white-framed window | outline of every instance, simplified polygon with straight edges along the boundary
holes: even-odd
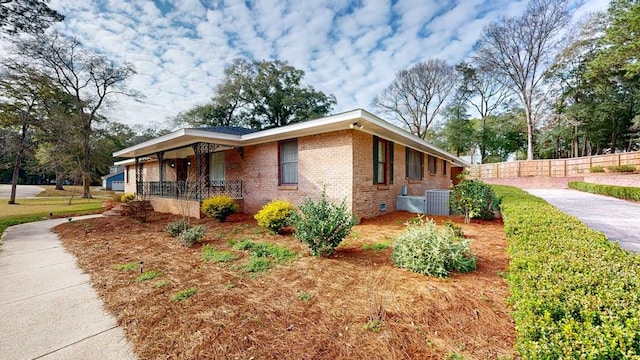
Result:
[[[287,140],[279,143],[279,185],[289,185],[298,184],[298,144],[297,140]]]

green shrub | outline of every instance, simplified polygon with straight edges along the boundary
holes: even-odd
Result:
[[[203,252],[202,256],[203,260],[210,261],[215,263],[220,262],[228,262],[233,261],[239,258],[239,256],[229,251],[218,250],[213,247],[209,245],[203,245]]]
[[[170,222],[165,226],[164,231],[170,235],[171,237],[175,237],[190,227],[190,225],[186,220],[182,219],[178,219]]]
[[[274,200],[263,207],[254,217],[257,221],[259,226],[266,228],[271,232],[275,234],[280,233],[283,229],[291,224],[291,216],[295,211],[294,205],[287,201],[283,200]]]
[[[433,220],[419,218],[418,221],[408,223],[406,230],[395,239],[392,260],[398,266],[420,274],[442,277],[447,277],[452,270],[460,272],[468,272],[476,269],[476,259],[469,249],[469,242],[456,235],[452,228],[443,227],[439,230]]]
[[[443,223],[443,226],[452,230],[456,236],[461,237],[461,238],[464,237],[464,234],[461,226],[460,225],[455,223],[450,220],[448,220]]]
[[[230,196],[226,195],[218,195],[204,200],[201,206],[201,210],[206,216],[214,218],[222,222],[224,222],[228,216],[234,213],[238,210],[238,206]]]
[[[136,198],[135,194],[129,193],[125,193],[123,194],[118,194],[114,195],[113,199],[117,202],[123,203],[128,202],[135,199]]]
[[[640,187],[631,187],[607,185],[603,185],[583,182],[577,181],[573,181],[568,183],[569,188],[586,192],[610,196],[626,200],[636,201],[640,201]]]
[[[607,170],[611,171],[612,172],[634,172],[636,171],[636,167],[633,165],[618,165],[616,166],[607,166]]]
[[[323,190],[320,201],[317,201],[307,198],[299,208],[300,211],[292,214],[292,223],[295,229],[294,236],[299,240],[307,244],[313,256],[327,256],[333,253],[335,249],[350,232],[356,221],[352,215],[348,212],[345,201],[338,205],[328,201],[325,190]]]
[[[206,231],[206,227],[203,225],[195,225],[181,232],[178,236],[179,240],[184,246],[191,247],[203,237]]]
[[[510,264],[507,277],[510,287],[510,301],[516,329],[516,350],[521,359],[636,359],[640,357],[640,276],[640,258],[607,241],[603,234],[590,229],[577,219],[560,211],[543,200],[512,187],[494,186],[502,201],[501,209],[509,245]]]
[[[590,172],[593,173],[603,173],[605,172],[605,168],[603,166],[599,166],[593,166],[590,168]]]
[[[469,222],[471,218],[479,218],[489,220],[494,219],[494,211],[498,209],[499,202],[491,187],[487,184],[481,181],[475,180],[463,180],[455,186],[451,192],[450,204],[455,213],[465,215],[465,223]]]

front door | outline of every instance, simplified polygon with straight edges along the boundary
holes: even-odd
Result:
[[[176,159],[175,163],[176,165],[176,180],[179,182],[183,182],[187,180],[188,178],[188,159]]]

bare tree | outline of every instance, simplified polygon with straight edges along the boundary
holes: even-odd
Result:
[[[420,62],[407,70],[402,70],[397,73],[393,82],[378,96],[374,99],[373,104],[383,112],[391,115],[413,134],[424,139],[429,127],[436,117],[446,99],[456,87],[458,83],[458,74],[453,66],[447,64],[443,59],[431,59],[424,62]]]
[[[83,148],[81,169],[83,186],[83,198],[90,198],[91,166],[91,148],[90,144],[94,121],[98,121],[102,118],[98,112],[113,95],[140,96],[125,86],[125,81],[136,73],[130,64],[117,65],[109,61],[103,56],[83,47],[77,39],[65,37],[55,32],[49,35],[42,35],[32,38],[19,40],[15,42],[16,55],[26,59],[31,59],[42,72],[52,78],[54,82],[73,98],[77,116],[81,119],[81,126],[79,130],[82,136]]]
[[[505,17],[491,23],[484,28],[482,35],[475,49],[474,61],[479,67],[490,69],[508,78],[510,87],[517,93],[524,107],[527,123],[527,159],[533,159],[533,133],[536,122],[536,99],[542,93],[541,89],[547,70],[550,66],[557,51],[558,38],[563,29],[569,24],[575,4],[568,0],[530,0],[524,14],[519,17]]]
[[[459,91],[466,101],[469,104],[477,111],[480,116],[480,131],[479,146],[482,162],[484,162],[486,157],[486,124],[488,118],[501,106],[505,105],[511,95],[511,91],[507,85],[507,80],[502,74],[486,69],[476,68],[463,62],[455,67],[461,73],[462,79],[461,85]]]

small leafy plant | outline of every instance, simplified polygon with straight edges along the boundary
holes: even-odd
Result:
[[[257,221],[259,226],[261,226],[267,229],[274,234],[281,233],[284,228],[290,225],[292,215],[295,211],[294,205],[287,201],[283,200],[274,200],[264,206],[254,217]]]
[[[476,269],[476,259],[469,249],[469,242],[457,236],[451,228],[444,227],[438,230],[434,220],[419,218],[418,222],[408,223],[405,231],[396,238],[392,258],[393,262],[398,266],[420,274],[447,278],[452,270],[460,272],[469,272]]]
[[[456,236],[460,237],[460,238],[464,237],[464,234],[461,226],[460,225],[455,223],[450,220],[448,220],[443,223],[443,226],[452,230]]]
[[[388,243],[382,242],[378,242],[376,243],[368,244],[364,244],[360,247],[364,250],[368,250],[381,251],[388,249],[391,245]]]
[[[455,186],[451,192],[450,202],[453,209],[456,213],[464,215],[465,219],[465,223],[469,223],[471,218],[479,218],[489,220],[494,219],[494,211],[498,209],[499,201],[492,189],[489,185],[483,182],[475,180],[463,180]]]
[[[209,245],[204,245],[202,251],[202,256],[203,260],[212,262],[216,263],[221,262],[230,262],[235,260],[239,258],[239,256],[230,251],[221,250],[217,250],[217,249]]]
[[[139,268],[139,262],[127,262],[129,263],[120,264],[113,267],[117,270],[124,271],[131,271]]]
[[[265,258],[269,257],[274,259],[276,262],[281,263],[289,262],[297,256],[296,252],[284,246],[263,242],[255,242],[248,240],[244,240],[233,244],[233,248],[240,250],[248,250],[252,256]]]
[[[169,222],[166,226],[165,225],[164,231],[170,235],[172,237],[176,237],[181,233],[190,227],[190,224],[184,219],[180,219]]]
[[[238,210],[238,206],[235,202],[230,196],[226,195],[217,195],[204,200],[201,206],[201,210],[206,216],[214,218],[221,222],[224,222],[228,216],[234,213]]]
[[[307,244],[312,255],[316,257],[330,255],[350,232],[356,221],[352,215],[348,210],[345,201],[338,205],[328,201],[325,190],[323,190],[320,201],[317,201],[307,198],[299,208],[300,211],[292,214],[292,222],[295,229],[294,236],[302,242]]]
[[[313,296],[313,295],[307,292],[300,292],[297,294],[297,298],[302,301],[309,301]]]
[[[603,166],[599,166],[593,166],[590,168],[590,172],[593,173],[603,173],[605,172],[605,168]]]
[[[246,264],[244,268],[246,272],[253,273],[258,272],[265,271],[271,268],[271,262],[268,258],[256,257],[254,256],[249,259]]]
[[[203,225],[195,225],[181,232],[178,236],[179,240],[184,246],[191,247],[203,237],[206,231],[206,227]]]
[[[174,295],[173,294],[170,300],[172,302],[178,302],[189,298],[197,294],[198,290],[197,288],[193,287],[176,292]]]
[[[149,280],[154,279],[164,274],[163,273],[163,272],[156,270],[149,270],[138,276],[135,280],[137,282],[141,282]]]

